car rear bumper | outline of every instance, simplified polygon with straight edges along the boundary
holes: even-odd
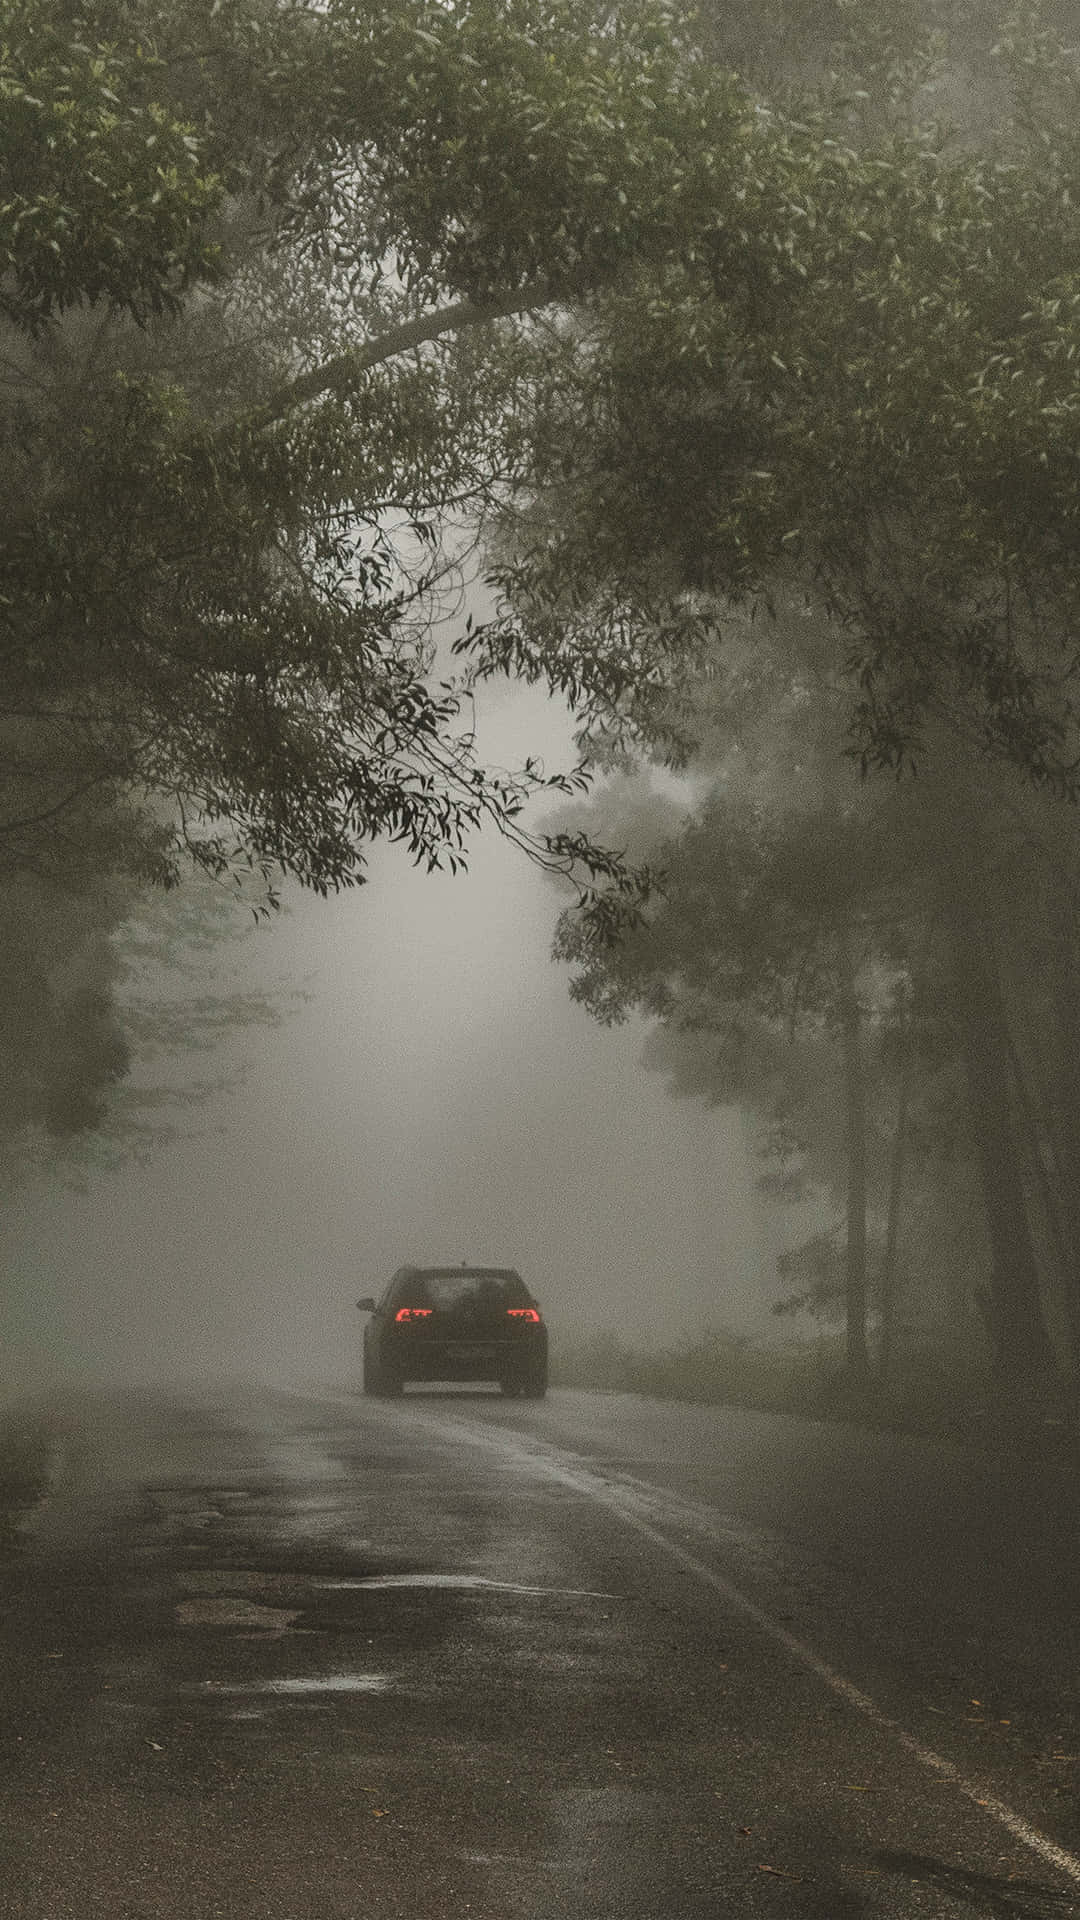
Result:
[[[546,1341],[522,1340],[491,1342],[444,1341],[396,1339],[385,1342],[384,1360],[401,1380],[424,1381],[497,1381],[515,1377],[526,1378],[547,1367]]]

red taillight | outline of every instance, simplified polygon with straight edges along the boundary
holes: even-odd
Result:
[[[532,1307],[507,1308],[508,1316],[536,1323],[540,1323],[540,1313]]]
[[[395,1320],[399,1323],[428,1317],[432,1312],[432,1308],[404,1307],[396,1311]]]

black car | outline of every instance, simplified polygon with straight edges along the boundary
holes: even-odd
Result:
[[[365,1393],[387,1396],[399,1394],[406,1381],[497,1381],[504,1394],[543,1398],[548,1382],[548,1334],[538,1304],[514,1269],[461,1266],[455,1267],[402,1267],[396,1272],[380,1302],[365,1296],[356,1305],[372,1315],[364,1331],[363,1384]]]

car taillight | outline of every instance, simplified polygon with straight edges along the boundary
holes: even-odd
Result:
[[[541,1316],[539,1312],[533,1307],[507,1308],[508,1316],[539,1324]]]
[[[428,1317],[432,1312],[432,1308],[408,1307],[403,1307],[395,1314],[395,1321],[399,1323]]]

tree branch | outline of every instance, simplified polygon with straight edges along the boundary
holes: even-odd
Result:
[[[463,301],[400,324],[358,348],[352,349],[281,386],[275,396],[247,416],[247,424],[259,431],[277,423],[298,407],[329,392],[345,393],[365,371],[446,333],[464,330],[550,304],[555,296],[548,282],[533,282],[498,300],[481,304]]]
[[[0,821],[0,837],[12,835],[25,829],[39,826],[53,819],[71,807],[89,792],[115,780],[115,771],[102,771],[73,788],[57,802],[39,813],[10,820]]]

